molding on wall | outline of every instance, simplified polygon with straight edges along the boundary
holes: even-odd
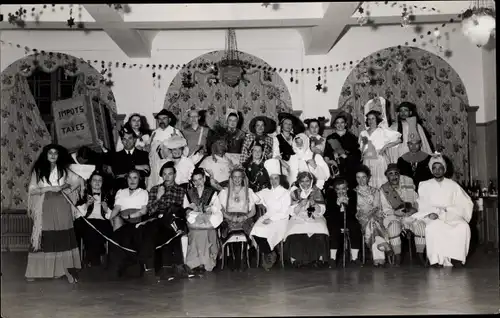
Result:
[[[469,180],[474,180],[478,178],[479,174],[478,163],[479,165],[477,150],[478,147],[477,142],[477,130],[476,113],[480,106],[467,106],[468,117],[469,135]]]
[[[497,119],[492,120],[487,122],[482,123],[478,123],[476,124],[478,128],[479,127],[486,127],[491,126],[491,125],[496,123],[497,121]]]

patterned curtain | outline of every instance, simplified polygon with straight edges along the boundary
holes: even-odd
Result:
[[[1,209],[27,209],[27,188],[33,163],[38,157],[43,147],[51,142],[51,137],[42,119],[26,78],[32,75],[38,66],[44,72],[50,73],[62,67],[68,76],[79,76],[75,87],[74,96],[85,94],[97,97],[106,105],[112,114],[116,114],[116,106],[114,97],[110,88],[103,84],[104,79],[100,73],[85,61],[65,54],[49,52],[42,54],[34,54],[18,60],[6,68],[1,75],[1,112],[2,122],[0,143],[1,151],[1,163],[0,167],[1,181]],[[113,124],[115,119],[111,117]]]
[[[228,86],[213,76],[208,67],[199,71],[195,71],[185,68],[178,73],[171,83],[164,101],[164,107],[174,113],[179,119],[179,128],[187,119],[187,112],[191,109],[207,109],[207,123],[211,128],[218,122],[225,121],[225,115],[228,108],[234,108],[244,115],[243,130],[248,130],[248,122],[255,116],[264,115],[277,120],[277,112],[292,112],[292,104],[289,92],[282,78],[276,73],[271,73],[258,69],[247,70],[244,81],[234,88]],[[205,54],[189,62],[188,65],[203,65],[207,63],[219,62],[224,57],[225,51],[221,50]],[[262,60],[249,54],[239,51],[240,60],[247,63],[269,66]]]
[[[2,86],[1,110],[0,110],[2,119],[0,143],[1,147],[1,164],[0,168],[1,178],[1,209],[27,210],[27,192],[32,165],[39,155],[43,147],[51,143],[51,137],[42,119],[26,78],[18,74],[13,77],[13,83],[6,82],[7,86]]]
[[[454,173],[454,178],[458,180],[469,180],[469,135],[467,106],[468,100],[465,88],[459,76],[449,64],[439,57],[427,51],[411,47],[390,47],[377,52],[364,59],[351,73],[344,84],[339,101],[339,107],[353,115],[353,132],[358,134],[365,128],[364,121],[363,106],[369,100],[377,96],[383,96],[390,104],[391,119],[395,119],[395,108],[401,101],[410,101],[417,105],[417,111],[424,127],[427,131],[435,150],[439,151],[450,158],[453,163]]]

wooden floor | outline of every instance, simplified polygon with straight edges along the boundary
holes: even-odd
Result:
[[[2,286],[1,309],[3,318],[27,318],[50,317],[56,318],[163,317],[279,316],[350,315],[393,315],[498,313],[500,308],[498,255],[487,255],[479,251],[471,259],[466,268],[438,269],[407,265],[397,268],[352,267],[344,269],[273,269],[270,273],[256,268],[242,273],[227,271],[211,273],[199,278],[158,282],[151,276],[123,281],[107,281],[101,268],[86,269],[81,273],[80,282],[75,286],[69,285],[65,279],[41,281],[30,283],[24,281],[24,272],[26,264],[26,253],[2,253]]]

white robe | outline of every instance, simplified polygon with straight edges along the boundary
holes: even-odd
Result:
[[[323,204],[318,204],[319,210],[314,212],[315,219],[307,217],[307,211],[301,211],[298,213],[295,212],[295,207],[297,207],[299,203],[292,205],[288,209],[288,213],[291,217],[288,223],[285,239],[290,235],[299,234],[306,234],[310,237],[315,234],[324,234],[329,235],[329,233],[327,225],[326,220],[323,216],[327,207]],[[306,198],[310,192],[301,191],[301,197],[302,199]],[[292,191],[296,188],[294,187],[289,191]]]
[[[289,216],[288,209],[291,204],[290,192],[281,186],[271,189],[264,189],[258,192],[257,195],[262,201],[257,203],[263,204],[266,208],[266,213],[258,219],[251,231],[250,235],[266,238],[271,250],[273,250],[277,244],[284,240],[287,228]],[[272,223],[266,224],[262,223],[265,219],[270,219]]]
[[[471,234],[469,224],[473,210],[473,202],[461,187],[457,183],[450,179],[445,178],[440,182],[434,179],[419,183],[419,212],[412,215],[412,218],[421,219],[426,222],[426,230],[425,228],[427,256],[431,264],[446,265],[449,261],[444,259],[454,259],[465,263],[469,248]],[[438,214],[438,219],[432,220],[427,217],[432,213]]]
[[[159,156],[157,151],[158,147],[175,134],[182,136],[182,133],[177,129],[169,125],[166,129],[159,128],[154,131],[151,136],[150,143],[151,147],[150,149],[149,156],[151,171],[149,179],[148,177],[147,187],[149,191],[153,186],[157,185],[163,181],[159,174],[162,164],[166,162],[166,160],[162,160]]]

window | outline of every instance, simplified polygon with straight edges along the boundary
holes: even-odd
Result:
[[[59,68],[55,71],[51,73],[47,73],[38,68],[37,68],[27,80],[33,96],[41,114],[41,116],[48,130],[52,137],[52,141],[56,144],[57,138],[55,133],[54,118],[52,110],[52,102],[59,100],[68,99],[73,97],[73,92],[77,77],[67,76],[64,72],[63,68]]]

